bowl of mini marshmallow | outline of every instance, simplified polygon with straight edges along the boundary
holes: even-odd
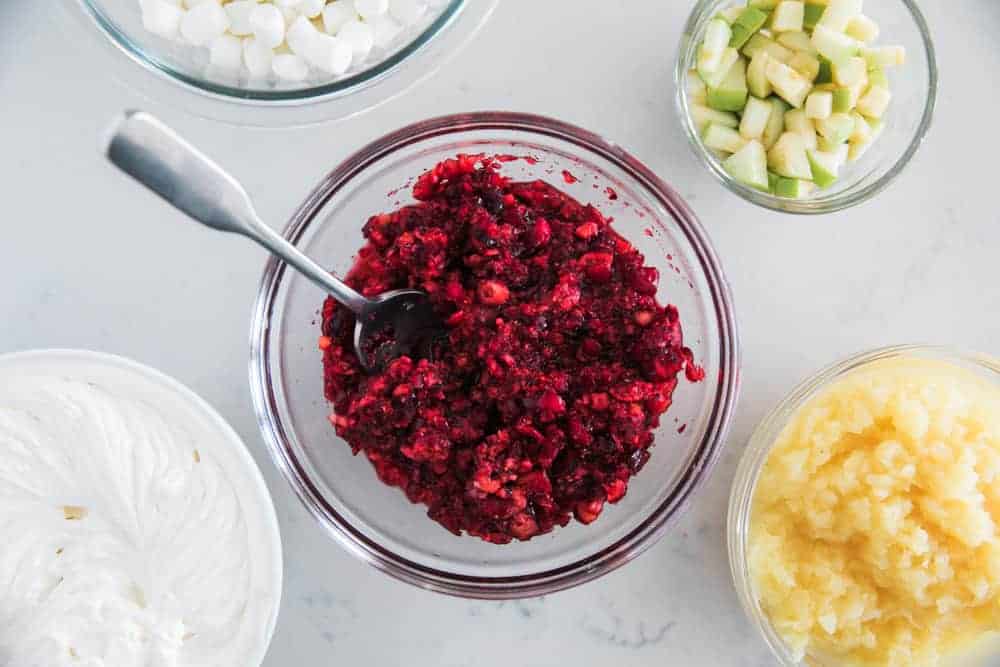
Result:
[[[391,99],[429,75],[470,40],[491,14],[498,0],[67,0],[76,14],[97,28],[98,42],[107,47],[117,75],[129,85],[154,98],[166,98],[193,113],[242,125],[287,126],[343,119]]]

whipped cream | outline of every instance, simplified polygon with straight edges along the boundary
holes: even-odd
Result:
[[[111,357],[74,357],[74,353],[54,353],[68,356],[52,360],[40,355],[0,366],[0,665],[22,667],[254,667],[261,662],[272,631],[280,592],[280,554],[272,504],[252,463],[229,428],[191,394],[157,374]]]

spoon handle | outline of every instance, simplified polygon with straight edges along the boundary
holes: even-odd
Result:
[[[114,128],[106,152],[108,159],[121,170],[193,219],[216,230],[235,233],[248,237],[282,259],[359,316],[370,303],[368,299],[349,287],[301,252],[260,220],[245,189],[229,174],[152,115],[139,111],[127,111]]]

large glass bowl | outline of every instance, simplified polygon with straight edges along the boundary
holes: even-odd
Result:
[[[868,351],[851,357],[822,370],[804,381],[765,417],[753,432],[737,469],[729,502],[727,528],[729,557],[733,581],[743,609],[770,648],[777,664],[783,667],[838,667],[838,663],[828,656],[808,654],[805,661],[799,661],[771,623],[761,604],[750,569],[749,556],[749,542],[754,494],[763,468],[778,437],[800,409],[816,396],[849,374],[883,360],[913,358],[941,361],[969,370],[1000,386],[1000,359],[986,354],[963,351],[944,346],[902,345]],[[995,665],[1000,657],[999,648],[987,662],[969,658],[947,665]]]
[[[386,52],[366,63],[353,66],[344,76],[293,82],[255,80],[215,71],[208,64],[208,50],[172,41],[145,30],[139,0],[64,0],[76,21],[70,22],[71,30],[95,28],[103,49],[110,52],[110,70],[133,88],[150,97],[168,100],[195,114],[239,125],[270,126],[294,126],[345,118],[377,106],[397,96],[431,74],[472,39],[496,7],[498,0],[439,0],[415,26],[408,27]]]
[[[719,158],[705,147],[691,116],[686,81],[687,72],[694,67],[707,24],[720,9],[742,3],[732,0],[700,0],[694,7],[683,32],[675,74],[678,112],[693,151],[714,177],[731,191],[756,205],[782,212],[798,214],[823,214],[839,211],[867,201],[888,187],[902,172],[917,152],[930,128],[936,104],[938,75],[935,52],[929,29],[915,0],[872,0],[865,4],[865,13],[879,23],[882,31],[877,44],[905,46],[907,53],[906,65],[889,70],[893,98],[885,119],[885,128],[876,142],[858,161],[845,166],[838,181],[831,187],[816,191],[809,198],[798,200],[784,198],[756,190],[736,181],[725,171]]]
[[[702,383],[680,382],[673,405],[662,421],[650,461],[630,485],[628,495],[588,526],[575,523],[527,542],[498,546],[468,536],[456,537],[426,516],[426,506],[410,504],[400,490],[383,485],[364,456],[355,458],[327,421],[331,409],[324,398],[321,356],[317,346],[323,292],[276,260],[267,264],[257,302],[252,327],[251,387],[260,426],[274,460],[320,525],[352,553],[390,575],[430,590],[469,597],[510,598],[544,594],[594,579],[626,563],[658,540],[707,476],[724,443],[738,393],[738,349],[736,325],[728,287],[713,248],[693,213],[673,190],[623,150],[584,130],[545,118],[509,113],[477,113],[433,119],[402,129],[365,147],[326,176],[293,216],[284,237],[335,272],[345,273],[363,242],[361,230],[368,217],[412,201],[408,188],[415,176],[459,152],[534,156],[537,160],[507,162],[504,173],[518,179],[546,179],[615,218],[615,229],[639,248],[662,275],[659,299],[678,306],[686,340],[707,373]],[[569,170],[578,181],[568,185],[561,171]]]

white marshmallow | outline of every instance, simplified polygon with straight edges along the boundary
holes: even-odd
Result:
[[[392,16],[404,25],[413,25],[426,13],[427,6],[424,0],[390,0],[390,4],[389,11]]]
[[[206,46],[215,39],[225,33],[229,26],[229,17],[220,5],[213,2],[204,2],[189,10],[182,18],[180,24],[181,35],[190,43],[199,46]]]
[[[308,75],[308,66],[305,60],[301,57],[295,54],[278,54],[273,57],[272,66],[273,71],[279,78],[290,81],[303,81]]]
[[[289,8],[293,8],[299,4],[300,0],[272,0],[277,7],[284,9]]]
[[[386,49],[392,44],[402,31],[403,27],[392,18],[386,15],[378,18],[372,23],[375,46],[380,49]]]
[[[349,21],[357,18],[357,12],[355,6],[354,0],[336,0],[326,5],[322,12],[324,28],[327,33],[332,35],[337,33],[342,26]]]
[[[353,49],[347,41],[341,38],[319,33],[310,52],[310,63],[327,73],[337,75],[343,74],[349,69],[352,62]]]
[[[326,0],[299,0],[299,1],[295,8],[299,13],[310,18],[315,18],[319,16],[326,4]]]
[[[272,70],[272,63],[274,55],[273,50],[263,44],[256,37],[247,37],[242,42],[242,50],[243,60],[246,65],[249,72],[253,77],[266,77]]]
[[[273,49],[282,43],[285,38],[285,21],[280,10],[274,4],[260,4],[250,13],[250,21],[254,35],[262,45]]]
[[[378,17],[385,14],[388,10],[389,6],[389,0],[355,0],[354,2],[357,13],[366,21],[372,21]]]
[[[183,0],[183,4],[186,8],[190,9],[200,5],[205,4],[210,2],[216,4],[221,4],[221,0]]]
[[[230,25],[229,30],[232,34],[242,36],[253,34],[253,26],[250,20],[250,15],[257,6],[257,0],[235,0],[223,6],[230,20]]]
[[[312,49],[317,37],[321,34],[315,27],[307,17],[300,16],[289,26],[285,40],[292,52],[306,58]]]
[[[229,34],[223,34],[211,42],[210,47],[210,64],[219,68],[227,70],[238,70],[242,63],[242,47],[241,40],[236,36]]]
[[[344,24],[338,32],[337,37],[347,42],[351,46],[353,53],[353,61],[358,62],[363,61],[370,53],[374,44],[374,32],[371,26],[367,24],[355,19]]]
[[[143,24],[146,30],[166,38],[172,39],[177,36],[184,11],[177,5],[166,0],[142,0],[141,4]]]

